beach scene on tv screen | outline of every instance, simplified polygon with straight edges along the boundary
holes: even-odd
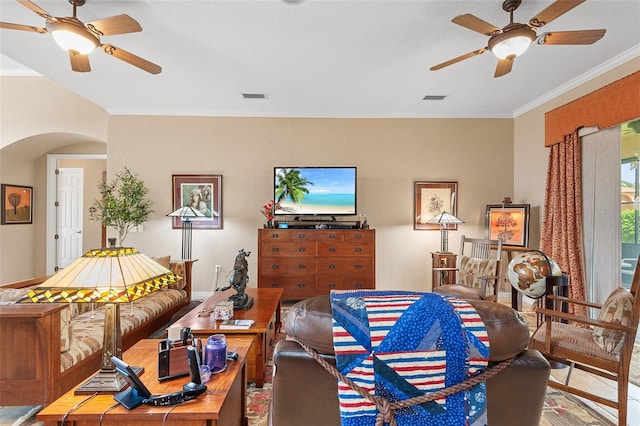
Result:
[[[343,215],[356,214],[356,168],[275,168],[275,196],[276,206],[275,213],[280,215],[287,214]]]

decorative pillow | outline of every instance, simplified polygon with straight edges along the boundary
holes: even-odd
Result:
[[[0,305],[11,304],[15,303],[16,301],[20,299],[27,294],[29,288],[0,288]]]
[[[178,290],[182,290],[186,287],[185,272],[185,263],[181,261],[177,262],[172,262],[169,269],[176,275],[182,277],[182,279],[174,283],[169,284],[169,288]]]
[[[609,296],[604,303],[597,318],[598,320],[606,322],[630,326],[633,316],[633,297],[628,291],[623,288],[616,288]],[[625,334],[623,331],[608,329],[601,327],[594,327],[593,332],[593,338],[595,342],[599,347],[608,352],[614,354],[619,354],[623,346]]]
[[[473,258],[466,256],[460,256],[459,279],[459,283],[469,287],[478,288],[482,286],[482,281],[475,277],[490,277],[496,275],[496,269],[497,259],[483,259]]]
[[[170,268],[170,256],[163,256],[161,257],[152,257],[150,258],[154,260],[164,267],[168,269]]]

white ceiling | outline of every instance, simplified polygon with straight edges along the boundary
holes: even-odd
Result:
[[[605,38],[589,46],[545,46],[533,44],[527,52],[516,60],[511,73],[496,80],[493,75],[497,59],[490,51],[438,71],[428,71],[431,66],[486,46],[488,37],[450,22],[453,17],[467,12],[501,28],[510,21],[499,0],[304,0],[294,5],[282,0],[88,0],[78,11],[78,18],[85,22],[125,13],[139,21],[143,32],[102,37],[102,43],[109,43],[163,66],[161,75],[149,74],[98,50],[90,54],[92,73],[71,72],[68,55],[46,34],[0,29],[1,66],[5,75],[17,74],[22,64],[116,114],[345,117],[513,117],[640,54],[640,0],[589,0],[537,31],[539,32],[606,28]],[[44,19],[13,0],[0,0],[0,21],[44,27]],[[523,24],[550,4],[551,0],[523,0],[513,19]],[[66,0],[32,0],[53,16],[70,16],[73,8]],[[241,93],[265,93],[268,99],[244,99]],[[424,95],[446,95],[445,101],[423,101]]]

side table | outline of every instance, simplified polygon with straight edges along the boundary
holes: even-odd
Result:
[[[457,281],[457,254],[452,253],[432,252],[432,288],[447,284],[455,284]]]
[[[246,414],[246,357],[252,345],[251,339],[243,338],[229,338],[228,343],[240,354],[237,361],[229,362],[225,371],[215,375],[206,383],[207,391],[195,399],[182,404],[166,406],[156,406],[142,405],[131,410],[116,404],[112,394],[84,395],[74,395],[74,388],[46,407],[37,416],[38,420],[44,422],[45,426],[63,425],[86,426],[99,424],[125,426],[166,424],[171,425],[247,426],[248,420]],[[158,347],[159,339],[143,339],[123,353],[123,360],[129,364],[143,366],[146,370],[139,378],[154,395],[181,391],[183,385],[189,381],[188,376],[162,382],[158,381]]]

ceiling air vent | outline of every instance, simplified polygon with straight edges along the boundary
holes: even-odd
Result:
[[[266,94],[258,93],[242,93],[243,98],[248,99],[267,99],[267,98]]]
[[[444,95],[425,95],[423,98],[423,100],[436,100],[441,101],[439,100],[443,100],[447,97]]]

